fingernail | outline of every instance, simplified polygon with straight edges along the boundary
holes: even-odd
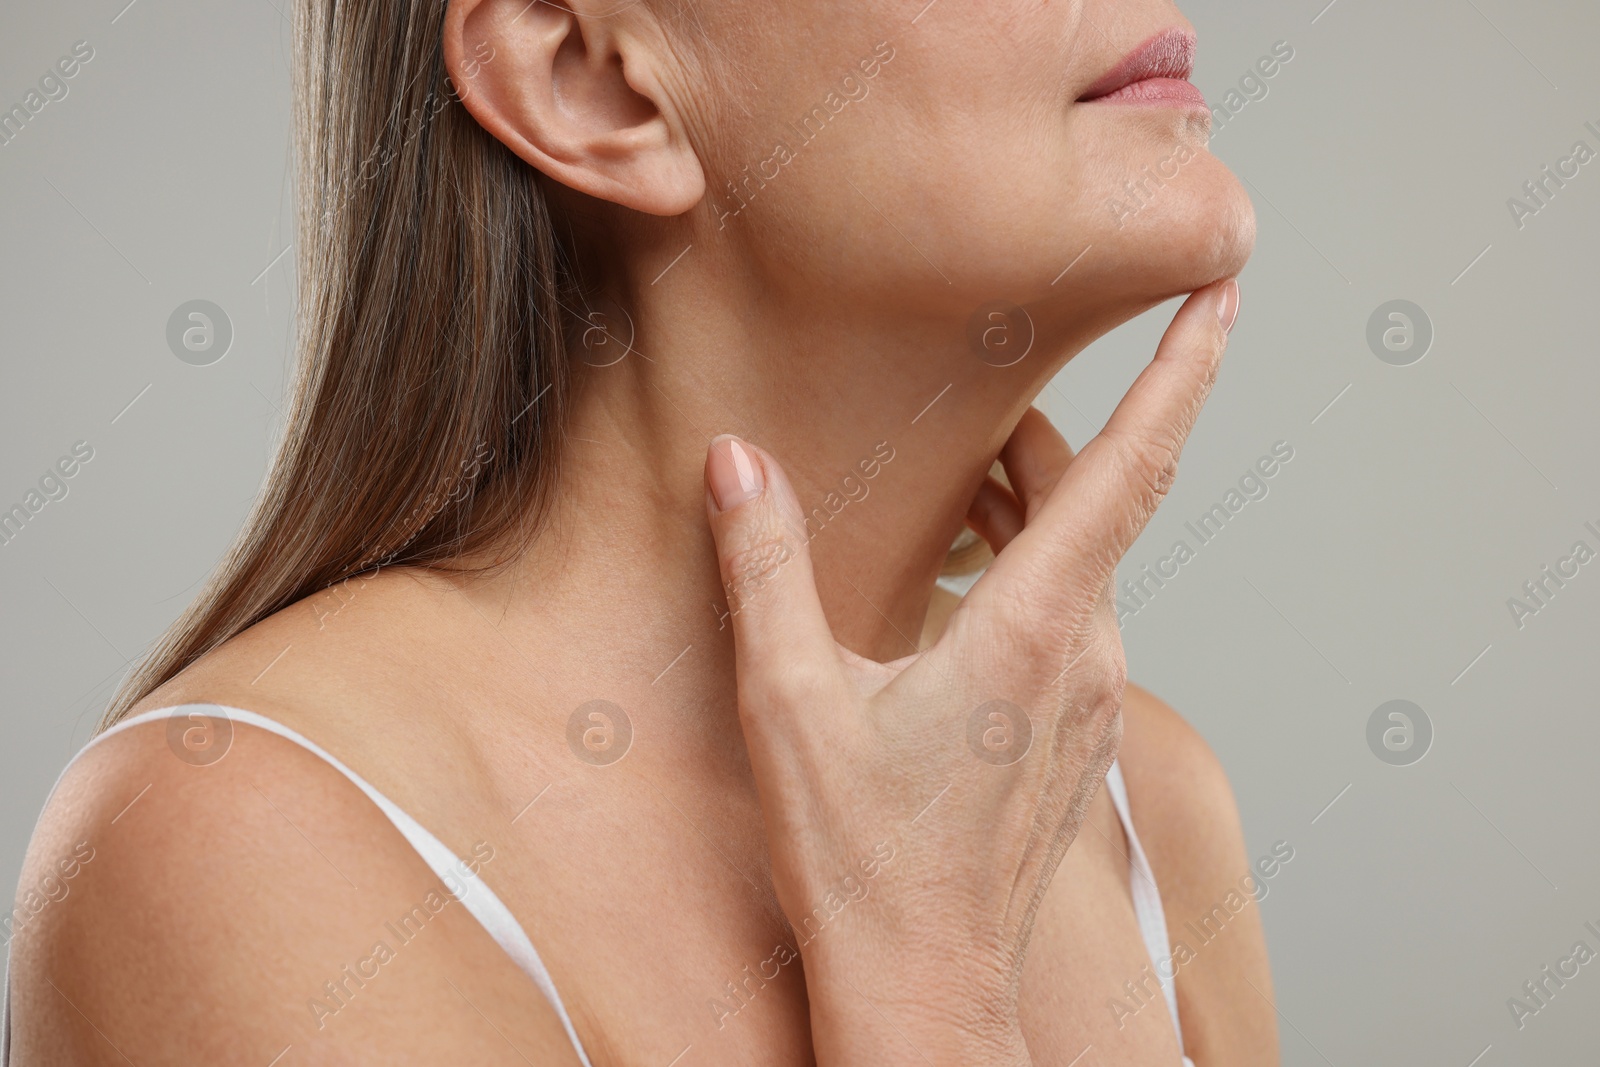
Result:
[[[764,477],[761,467],[747,447],[735,436],[723,434],[712,440],[707,465],[707,479],[718,510],[725,512],[758,495],[764,489]]]
[[[1231,332],[1238,314],[1240,303],[1240,290],[1236,279],[1229,279],[1222,287],[1219,295],[1217,307],[1219,321],[1226,334]]]

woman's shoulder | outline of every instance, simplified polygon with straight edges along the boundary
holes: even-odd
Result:
[[[324,760],[271,732],[236,723],[220,759],[199,758],[177,738],[181,730],[204,728],[205,706],[192,706],[119,732],[88,749],[63,778],[29,847],[13,917],[9,982],[12,1045],[18,1062],[271,1062],[291,1045],[320,1062],[378,1063],[420,1061],[521,1062],[467,1002],[491,1016],[521,1049],[538,1049],[549,1062],[573,1062],[558,1018],[471,915],[451,902],[442,883],[375,806]]]
[[[1200,733],[1170,705],[1142,687],[1128,683],[1123,704],[1124,735],[1118,758],[1126,783],[1133,820],[1166,896],[1169,881],[1180,908],[1189,896],[1234,882],[1249,870],[1241,824],[1232,788],[1222,763]]]
[[[232,826],[245,836],[284,821],[288,814],[273,807],[277,797],[313,798],[317,826],[368,836],[392,825],[345,768],[365,768],[382,749],[386,714],[406,716],[416,700],[418,659],[402,647],[411,638],[396,620],[416,605],[404,582],[391,577],[348,592],[318,594],[287,606],[217,646],[138,701],[109,730],[92,740],[66,768],[44,809],[30,849],[45,854],[97,831],[120,843],[136,842],[140,847],[116,850],[118,863],[138,874],[143,867],[203,862],[214,843],[204,830]],[[214,864],[211,880],[233,877],[236,867]],[[330,595],[344,595],[343,609],[321,602]],[[174,827],[194,827],[194,834],[171,833]],[[408,851],[399,834],[395,846]]]
[[[301,709],[318,709],[325,717],[352,714],[370,704],[399,699],[416,692],[428,658],[417,654],[430,636],[418,619],[441,619],[437,604],[445,595],[442,580],[405,569],[395,568],[349,579],[294,602],[222,642],[133,705],[130,714],[191,703],[215,703],[298,717]]]
[[[302,601],[238,636],[134,706],[140,720],[98,738],[67,768],[45,807],[26,855],[11,930],[10,988],[13,1040],[19,1060],[45,1062],[270,1061],[290,1044],[332,1041],[338,1062],[393,1062],[432,1047],[440,1060],[461,1053],[434,1032],[451,1032],[487,1062],[502,1062],[510,1051],[491,1029],[481,1041],[482,1018],[439,1008],[461,993],[487,1012],[492,1004],[519,1018],[525,1044],[565,1063],[560,1023],[539,997],[527,1004],[521,974],[471,915],[451,902],[436,874],[377,805],[343,772],[304,744],[234,711],[243,707],[339,750],[340,731],[357,732],[377,671],[360,663],[385,636],[369,617],[366,634],[336,635]],[[419,913],[441,934],[395,933],[394,922]],[[297,668],[271,678],[298,649]],[[354,655],[350,670],[334,666]]]
[[[363,703],[372,685],[371,652],[383,635],[374,625],[324,629],[309,597],[272,615],[223,642],[131,706],[110,729],[91,740],[65,768],[42,813],[29,853],[49,853],[79,838],[103,837],[122,843],[155,834],[126,853],[125,863],[135,865],[155,860],[184,861],[187,847],[206,843],[206,834],[167,834],[167,828],[220,820],[243,829],[254,825],[244,812],[259,814],[259,802],[275,788],[297,794],[314,793],[327,814],[354,817],[370,806],[342,773],[282,730],[255,725],[237,711],[243,708],[274,725],[322,738]],[[307,723],[327,724],[326,729],[300,729]]]
[[[1231,788],[1224,767],[1202,735],[1173,707],[1143,687],[1130,682],[1125,687],[1123,710],[1124,732],[1119,758],[1131,792],[1137,792],[1141,807],[1156,808],[1162,816],[1180,816],[1187,811],[1195,822],[1209,822],[1219,815],[1237,820]]]
[[[1169,926],[1179,925],[1188,911],[1205,912],[1212,897],[1221,897],[1250,871],[1241,822],[1231,784],[1221,762],[1200,733],[1171,706],[1141,686],[1127,684],[1123,708],[1124,734],[1118,757],[1129,796],[1130,813],[1169,909]]]
[[[1269,965],[1259,908],[1261,875],[1249,856],[1234,794],[1223,765],[1199,732],[1168,704],[1145,689],[1129,683],[1124,695],[1124,734],[1119,759],[1127,785],[1131,815],[1158,884],[1174,954],[1180,1008],[1186,1018],[1235,1019],[1236,1026],[1186,1036],[1188,1051],[1200,1062],[1260,1062],[1277,1047]],[[1205,1045],[1212,1040],[1227,1041],[1226,1047]]]

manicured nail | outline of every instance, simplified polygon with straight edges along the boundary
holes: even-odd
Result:
[[[1240,303],[1240,290],[1236,279],[1229,279],[1222,287],[1219,294],[1217,308],[1220,323],[1226,334],[1230,333],[1238,314]]]
[[[725,512],[758,495],[764,489],[764,476],[761,468],[748,448],[735,436],[723,434],[711,441],[707,464],[707,479],[719,511]]]

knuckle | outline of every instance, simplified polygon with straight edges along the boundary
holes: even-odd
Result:
[[[1195,422],[1219,379],[1225,343],[1218,343],[1208,347],[1200,353],[1198,358],[1187,365],[1187,373],[1192,379],[1191,396],[1183,411],[1177,447],[1181,449],[1181,442]]]
[[[792,535],[779,525],[768,523],[753,530],[726,549],[722,557],[723,580],[731,611],[739,611],[776,579],[781,569],[793,559],[799,550]]]
[[[1069,587],[1051,590],[1049,602],[1030,612],[1017,612],[1001,621],[996,636],[998,648],[1021,650],[1049,678],[1067,664],[1067,676],[1077,673],[1079,657],[1086,658],[1094,640],[1094,616],[1098,609],[1096,599],[1078,594]]]
[[[725,580],[734,585],[742,585],[770,579],[779,567],[791,557],[791,550],[787,540],[781,536],[763,535],[730,551],[724,558]]]
[[[1124,728],[1123,703],[1127,680],[1126,656],[1114,624],[1108,637],[1104,626],[1093,626],[1070,666],[1061,676],[1063,683],[1053,696],[1055,734],[1054,751],[1082,771],[1103,773],[1119,750]]]
[[[1201,395],[1202,399],[1210,394],[1218,379],[1226,346],[1219,344],[1207,353],[1202,363],[1202,382]]]
[[[1105,625],[1092,625],[1065,669],[1058,676],[1064,688],[1063,699],[1071,715],[1090,721],[1104,721],[1119,714],[1127,682],[1126,656],[1113,622],[1110,637],[1105,636]]]
[[[1084,700],[1085,711],[1090,720],[1101,723],[1120,715],[1127,679],[1126,656],[1120,640],[1099,638],[1095,642],[1093,654],[1087,657],[1086,669],[1083,674],[1084,684],[1087,690]]]
[[[1120,711],[1128,679],[1128,673],[1125,653],[1119,642],[1114,649],[1104,654],[1101,670],[1101,685],[1106,703],[1113,706]]]
[[[1116,449],[1127,479],[1145,506],[1152,507],[1166,495],[1175,480],[1178,467],[1178,450],[1172,442],[1139,433],[1114,433],[1107,438]]]
[[[1213,390],[1220,375],[1221,366],[1220,351],[1208,351],[1185,366],[1182,372],[1187,380],[1188,401],[1183,407],[1183,421],[1185,426],[1191,425]]]

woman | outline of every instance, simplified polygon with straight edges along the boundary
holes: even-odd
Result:
[[[1275,1064],[1272,994],[1258,920],[1249,908],[1192,958],[1173,961],[1163,924],[1205,914],[1250,870],[1226,779],[1198,736],[1155,698],[1123,683],[1109,573],[1170,483],[1178,450],[1214,378],[1254,230],[1248,199],[1204,146],[1209,116],[1187,79],[1193,34],[1163,0],[761,4],[688,0],[302,0],[297,15],[301,188],[301,368],[287,435],[255,516],[215,579],[112,704],[105,733],[66,771],[35,832],[22,883],[66,886],[17,926],[8,984],[13,1063],[921,1063]],[[1193,293],[1110,425],[1077,458],[1029,402],[1068,358],[1116,324],[1186,291]],[[929,610],[936,576],[967,521],[1000,555],[959,608]]]

